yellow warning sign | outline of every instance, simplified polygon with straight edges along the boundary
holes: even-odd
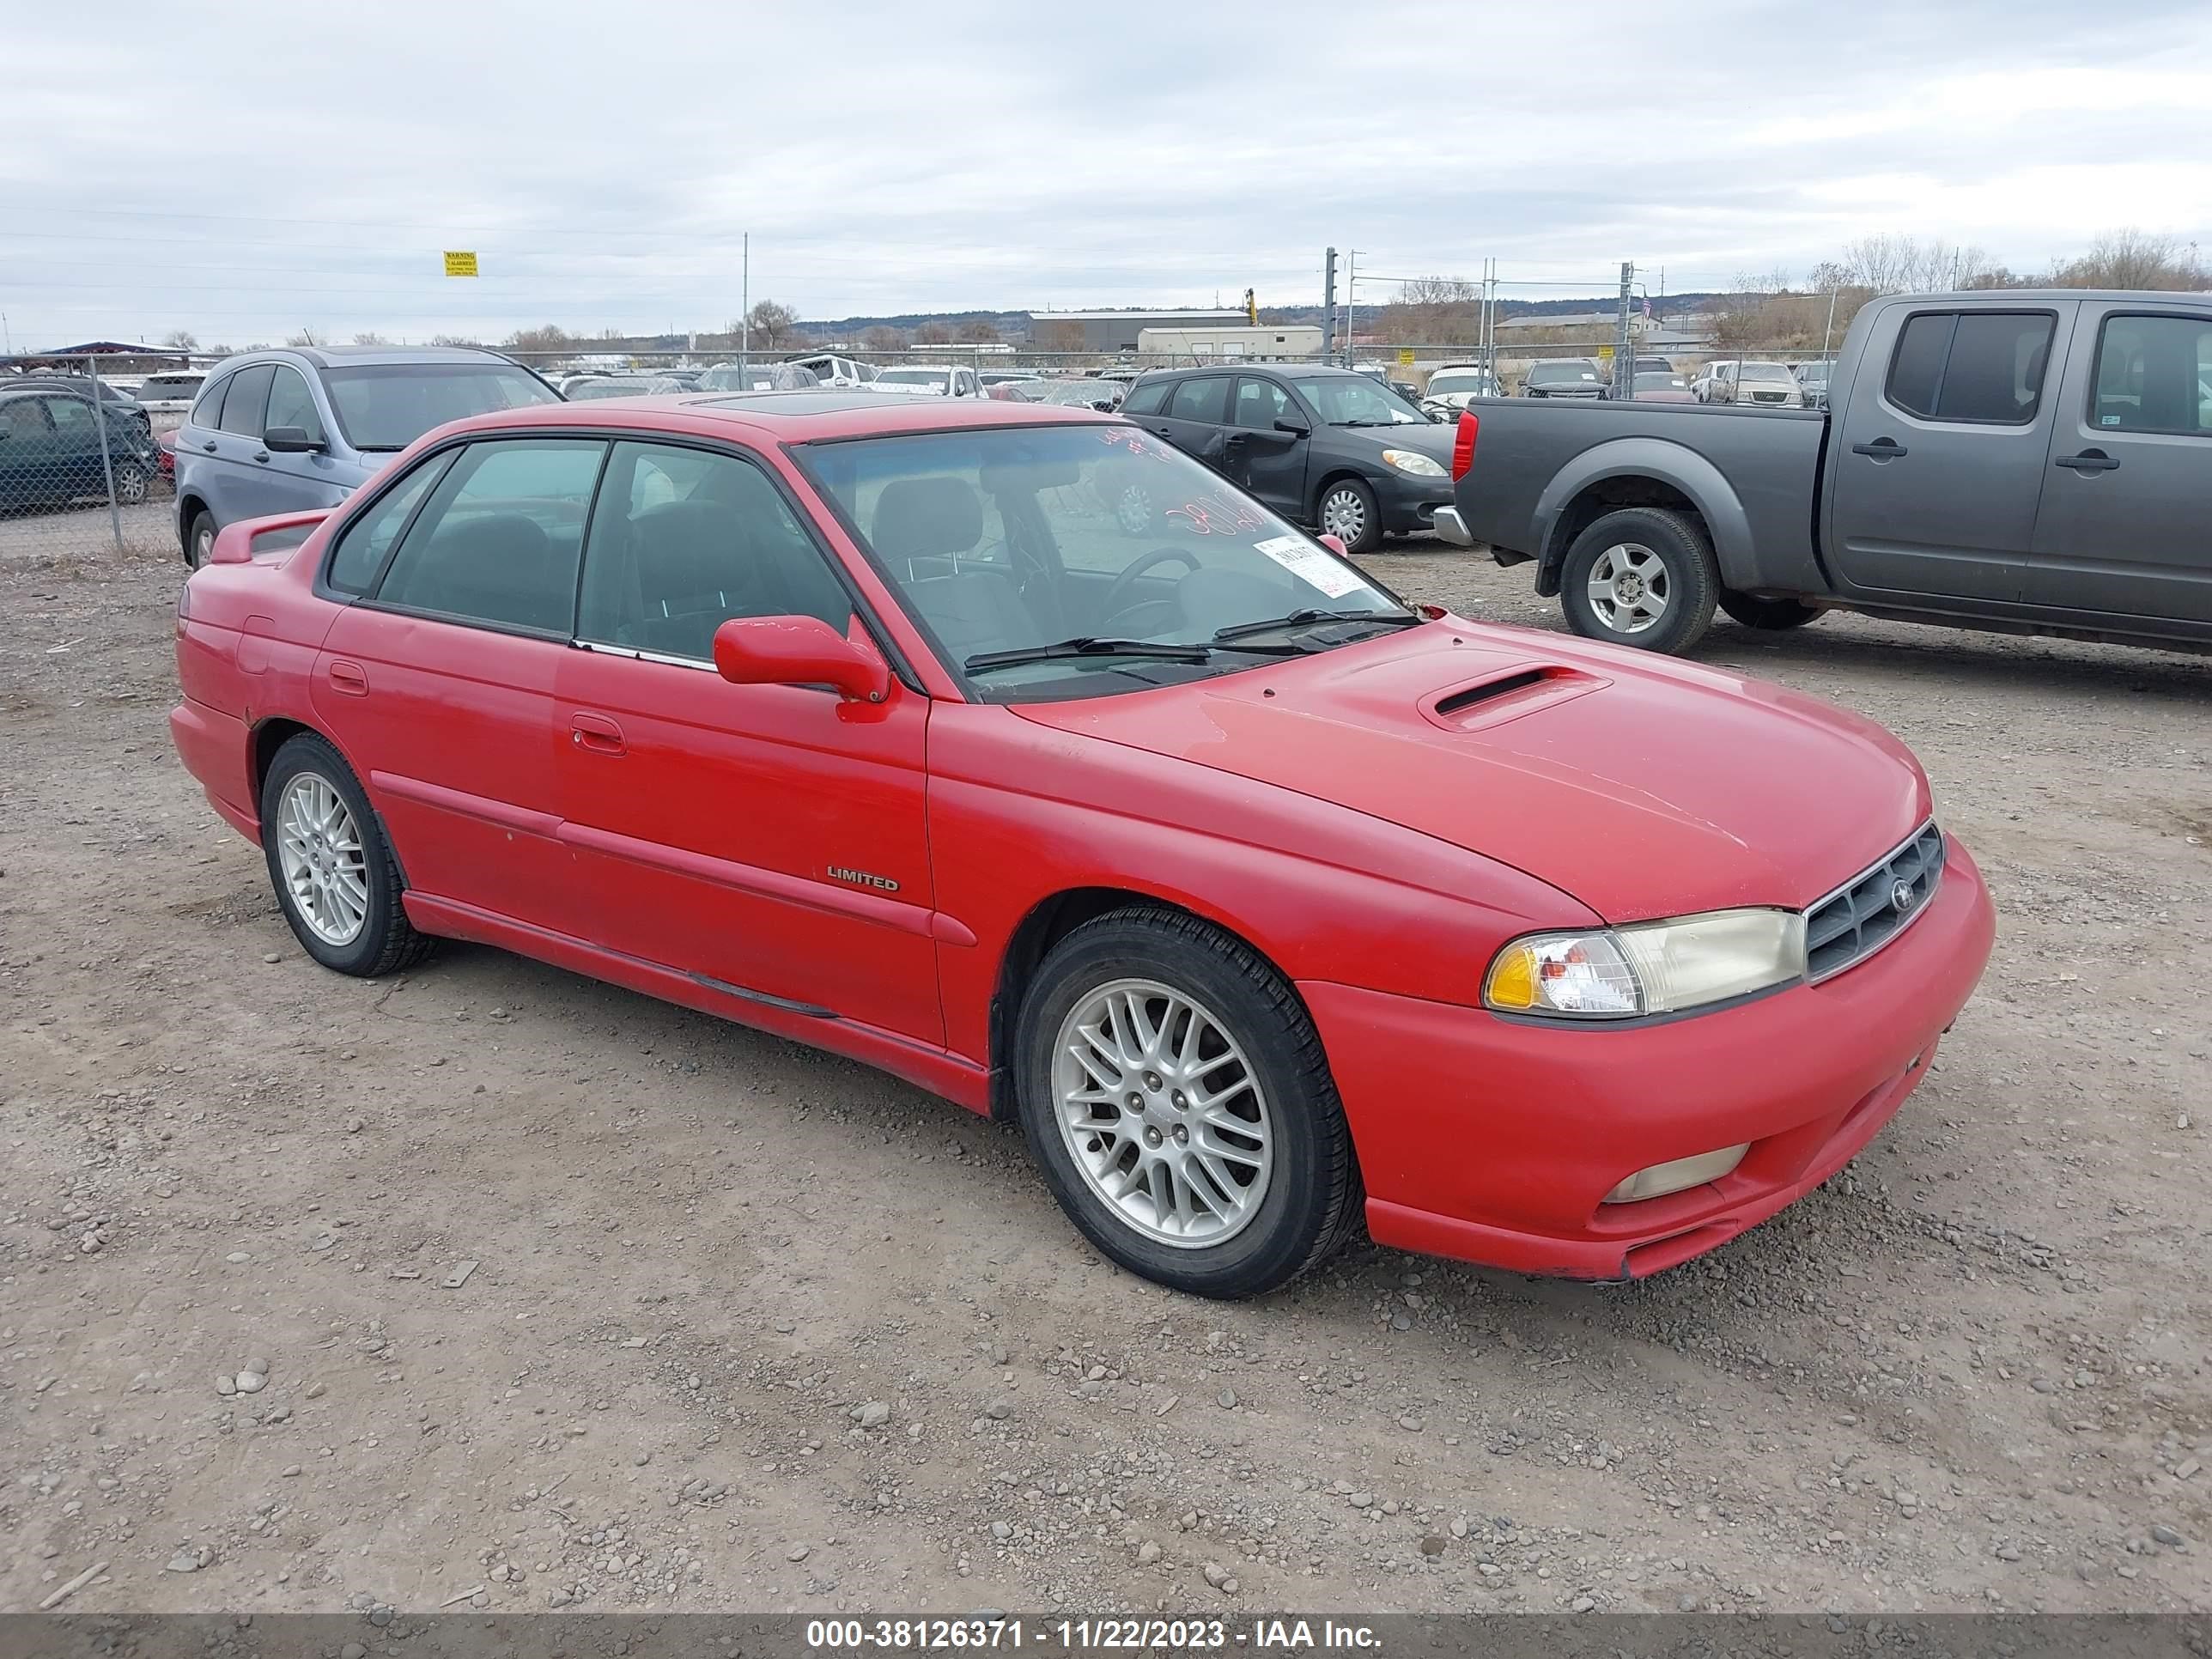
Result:
[[[1413,348],[1401,348],[1398,353],[1397,360],[1400,365],[1405,367],[1411,367],[1416,359]]]
[[[448,251],[443,252],[445,275],[448,277],[476,277],[479,276],[477,253],[473,251]]]

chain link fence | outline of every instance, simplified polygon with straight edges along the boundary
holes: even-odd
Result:
[[[58,560],[96,556],[157,556],[177,547],[170,495],[173,461],[162,441],[180,419],[206,370],[186,357],[129,360],[50,356],[0,359],[0,560]]]

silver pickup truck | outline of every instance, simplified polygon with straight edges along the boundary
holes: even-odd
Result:
[[[1462,416],[1453,459],[1457,507],[1437,514],[1438,532],[1467,545],[1486,544],[1501,564],[1534,562],[1538,592],[1559,596],[1570,626],[1588,637],[1674,653],[1693,647],[1718,609],[1751,628],[1793,629],[1832,609],[1976,629],[2212,651],[2212,295],[2073,291],[1982,291],[1877,299],[1856,315],[1829,380],[1828,410],[1481,399]]]

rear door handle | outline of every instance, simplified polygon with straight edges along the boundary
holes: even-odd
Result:
[[[1885,459],[1905,456],[1908,452],[1907,448],[1886,435],[1871,442],[1856,444],[1852,447],[1853,453],[1879,459]]]
[[[572,716],[572,743],[578,747],[594,753],[613,757],[623,756],[627,751],[623,732],[617,723],[605,716],[587,713],[577,713]]]
[[[216,441],[210,440],[203,443],[201,447],[204,452],[213,453],[217,452],[218,446]]]
[[[368,678],[364,669],[358,664],[348,660],[339,659],[330,662],[326,671],[328,678],[333,689],[342,694],[357,696],[367,696],[369,689]]]
[[[2052,465],[2084,473],[2115,470],[2120,465],[2119,460],[2108,456],[2100,450],[2092,448],[2075,455],[2056,458]]]

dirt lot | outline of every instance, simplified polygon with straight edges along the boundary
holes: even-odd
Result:
[[[1625,1291],[1531,1282],[1361,1247],[1288,1295],[1233,1308],[1176,1298],[1107,1267],[1079,1243],[1029,1168],[1018,1136],[853,1066],[507,956],[456,947],[402,980],[359,984],[318,970],[280,923],[256,852],[217,822],[168,750],[173,556],[49,555],[11,535],[0,567],[0,1608],[23,1609],[100,1560],[69,1609],[430,1607],[455,1596],[499,1607],[945,1610],[2198,1608],[2212,1606],[2212,1329],[2208,1329],[2206,1114],[2212,1042],[2212,661],[1832,619],[1778,638],[1717,624],[1702,654],[1861,708],[1913,744],[1998,894],[1997,956],[1927,1086],[1852,1167],[1791,1212],[1705,1261]],[[1410,543],[1374,561],[1403,590],[1498,620],[1556,626],[1521,574]]]

